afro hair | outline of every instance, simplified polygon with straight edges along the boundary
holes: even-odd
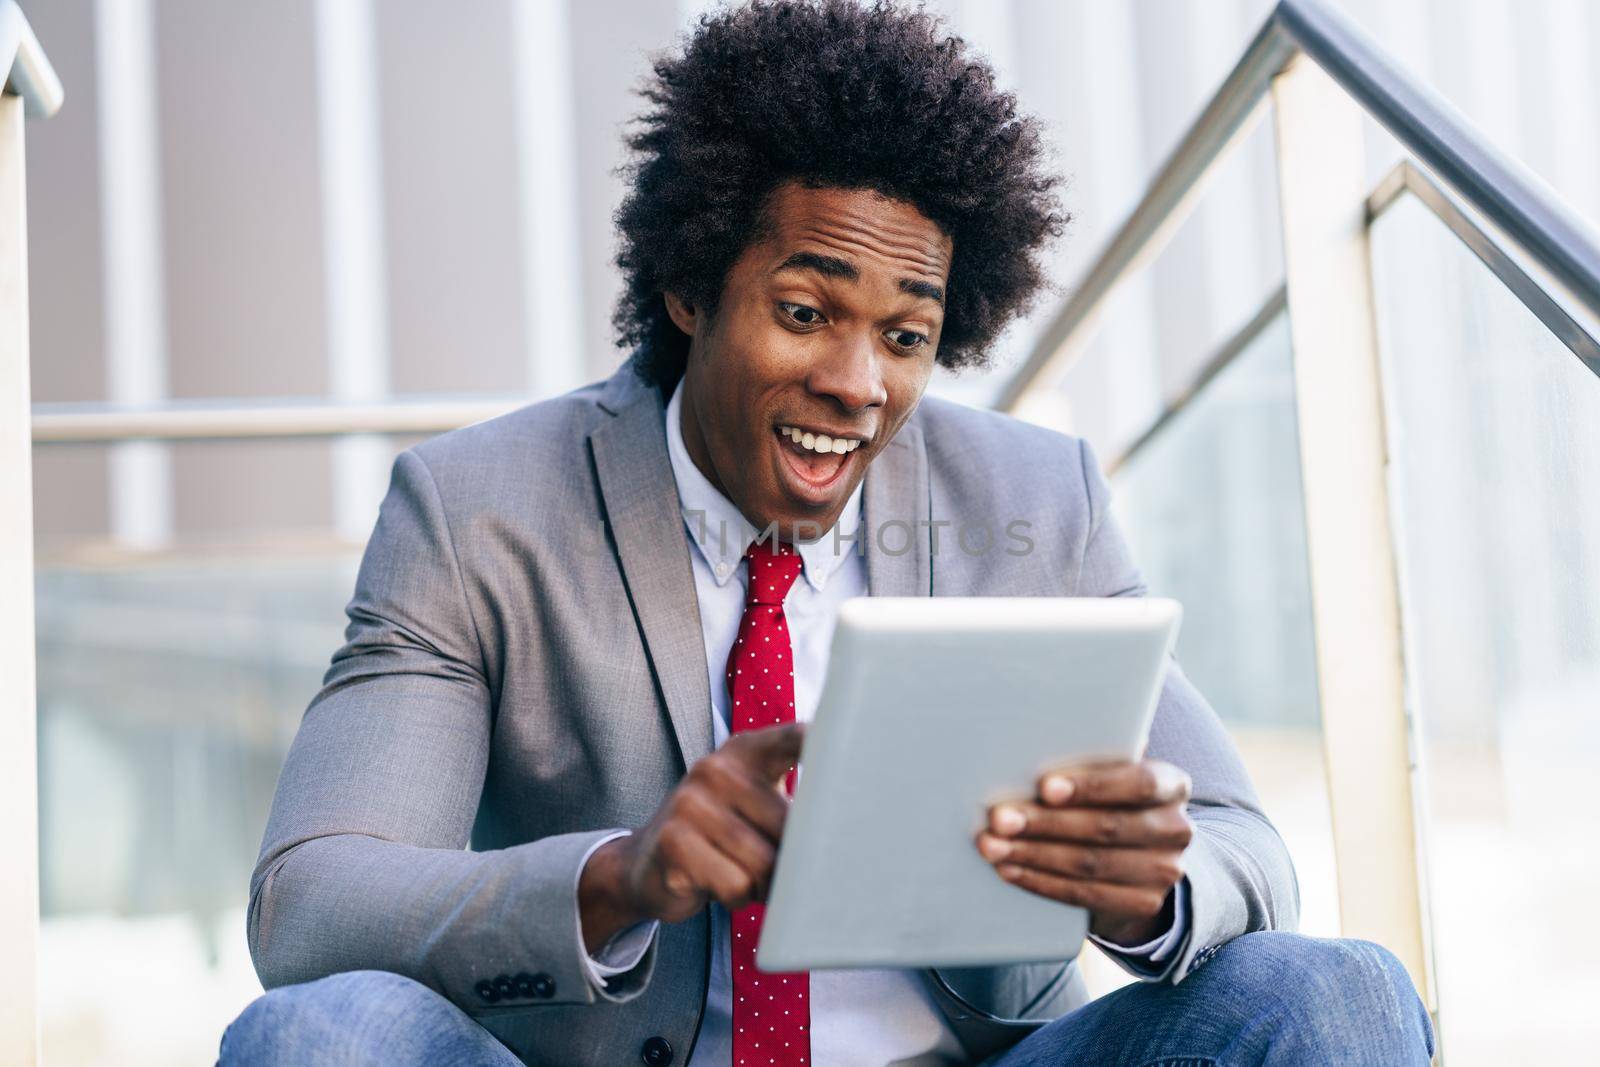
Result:
[[[744,6],[702,16],[681,52],[658,59],[640,93],[649,105],[629,134],[628,192],[616,215],[624,286],[614,318],[619,345],[638,349],[634,367],[644,379],[668,389],[683,375],[689,340],[670,320],[661,294],[670,291],[713,313],[729,270],[746,247],[759,238],[763,207],[782,183],[869,190],[911,204],[948,234],[954,246],[937,362],[951,368],[983,364],[995,335],[1028,306],[1044,284],[1039,252],[1069,221],[1054,195],[1059,179],[1046,171],[1038,121],[1018,114],[1015,95],[997,89],[993,71],[926,11],[855,0],[756,0]]]

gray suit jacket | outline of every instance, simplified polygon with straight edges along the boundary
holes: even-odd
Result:
[[[248,938],[261,981],[269,988],[361,968],[393,971],[429,985],[469,1013],[527,1062],[565,1067],[635,1062],[646,1040],[661,1036],[687,1064],[706,998],[710,938],[707,914],[666,926],[640,966],[599,993],[585,977],[574,894],[581,858],[600,834],[645,823],[692,763],[712,749],[708,675],[685,529],[665,446],[662,396],[625,366],[606,382],[429,440],[400,454],[349,604],[346,636],[305,716],[282,773],[251,889]],[[1145,589],[1107,507],[1109,493],[1086,443],[998,415],[928,398],[865,475],[866,530],[902,522],[865,546],[872,595],[1141,595]],[[1293,927],[1299,900],[1290,860],[1214,711],[1171,662],[1148,749],[1192,774],[1197,835],[1187,855],[1192,932],[1164,977],[1180,981],[1215,945],[1251,930]],[[924,972],[933,995],[975,1060],[1084,1002],[1086,991],[1072,962]],[[997,545],[976,555],[958,547],[952,534],[962,522],[990,526]],[[480,984],[505,975],[512,994],[488,1001]],[[1018,555],[1013,522],[1033,548]]]

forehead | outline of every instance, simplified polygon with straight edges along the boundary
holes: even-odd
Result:
[[[820,252],[849,260],[862,270],[884,269],[944,284],[948,276],[953,244],[940,227],[911,205],[868,189],[810,188],[791,183],[777,188],[769,201],[765,214],[766,239],[761,246],[776,264],[795,251]]]

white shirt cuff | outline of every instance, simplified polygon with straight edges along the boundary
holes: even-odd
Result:
[[[1189,929],[1188,904],[1188,882],[1186,876],[1176,884],[1173,891],[1174,916],[1172,925],[1165,933],[1143,944],[1127,947],[1089,933],[1089,938],[1134,973],[1141,976],[1157,975],[1164,969],[1160,965],[1170,958],[1183,944]]]
[[[587,952],[582,931],[581,910],[578,915],[576,932],[579,954],[584,960],[589,979],[596,989],[607,989],[607,978],[632,970],[638,965],[651,945],[659,926],[659,921],[651,920],[632,925],[616,933],[593,956]],[[576,896],[583,870],[594,853],[606,843],[629,835],[632,831],[620,830],[596,841],[585,854],[579,865],[574,890]]]

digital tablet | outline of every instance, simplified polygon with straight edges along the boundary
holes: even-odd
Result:
[[[768,972],[840,968],[962,966],[1068,959],[1077,955],[1087,929],[1087,911],[1039,896],[1001,880],[973,843],[993,802],[1033,797],[1037,778],[1048,769],[1081,762],[1138,758],[1143,751],[1182,612],[1177,601],[1157,598],[861,598],[842,605],[821,698],[803,746],[800,774],[782,838],[758,949],[757,965]]]

